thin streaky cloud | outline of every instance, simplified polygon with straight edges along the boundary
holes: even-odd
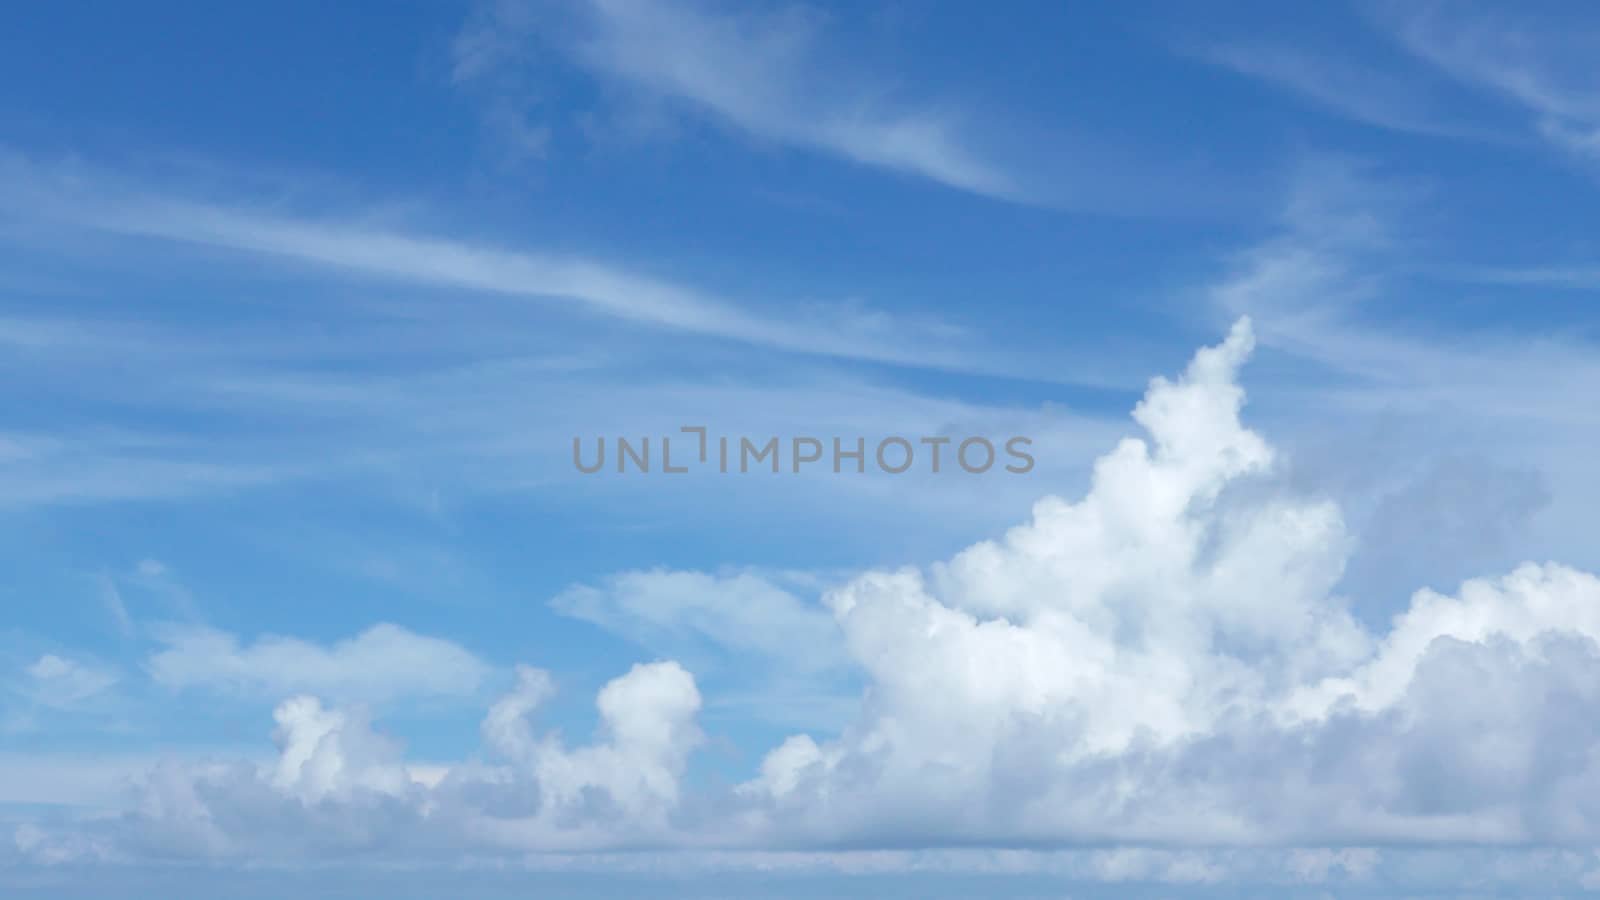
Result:
[[[474,654],[448,640],[420,635],[394,624],[382,623],[327,646],[291,637],[266,635],[245,643],[237,635],[199,626],[160,625],[154,632],[161,649],[146,661],[146,670],[155,683],[176,690],[233,691],[281,696],[301,692],[372,702],[425,697],[472,695],[489,675],[492,669]]]
[[[962,373],[1061,382],[1080,377],[1096,382],[1094,366],[1082,366],[1071,376],[1019,364],[1015,354],[992,354],[962,327],[925,317],[910,319],[854,304],[802,304],[800,314],[779,317],[620,265],[574,254],[527,251],[423,235],[367,223],[362,216],[297,217],[256,207],[198,202],[183,196],[132,187],[110,175],[62,171],[10,160],[0,168],[0,210],[32,220],[139,238],[151,238],[271,256],[380,279],[510,297],[566,302],[572,308],[644,326],[804,354]],[[55,334],[3,335],[36,342]]]
[[[1558,29],[1514,7],[1493,7],[1487,12],[1466,6],[1430,6],[1386,8],[1376,21],[1406,50],[1451,77],[1515,103],[1533,117],[1533,132],[1556,148],[1580,158],[1600,159],[1600,80],[1594,79],[1592,61],[1600,51],[1600,29],[1564,26]]]
[[[962,139],[963,115],[937,104],[916,105],[887,101],[885,87],[866,75],[844,74],[821,58],[817,17],[793,6],[771,14],[713,12],[695,5],[621,0],[593,0],[575,4],[580,33],[562,46],[584,68],[650,95],[668,100],[758,140],[816,151],[858,163],[923,178],[952,188],[998,199],[1026,201],[1028,197],[1012,177]],[[456,81],[476,79],[517,56],[517,41],[531,39],[536,19],[521,5],[500,4],[488,15],[476,16],[456,42]]]
[[[1278,43],[1257,41],[1224,43],[1183,51],[1186,55],[1263,82],[1306,101],[1323,110],[1352,121],[1392,131],[1428,136],[1486,140],[1495,137],[1492,133],[1457,122],[1436,109],[1433,101],[1417,87],[1416,78],[1403,77],[1334,56],[1315,53]]]
[[[1600,380],[1593,345],[1578,335],[1556,332],[1513,336],[1465,333],[1422,337],[1372,324],[1360,314],[1364,308],[1399,293],[1405,278],[1418,270],[1405,258],[1405,243],[1391,236],[1399,227],[1393,187],[1374,183],[1339,165],[1325,162],[1302,170],[1282,231],[1239,254],[1232,272],[1211,286],[1208,293],[1219,316],[1251,315],[1258,322],[1261,344],[1355,380],[1349,387],[1317,389],[1322,402],[1335,398],[1354,408],[1425,411],[1437,406],[1473,410],[1476,417],[1503,421],[1508,434],[1534,423],[1543,434],[1558,428],[1591,428],[1599,420],[1588,407],[1574,407],[1565,398],[1592,393]],[[1600,285],[1600,273],[1567,268],[1485,270],[1457,269],[1460,280],[1535,286],[1581,287],[1586,274]]]
[[[1469,283],[1522,287],[1547,287],[1581,291],[1600,290],[1600,265],[1496,266],[1453,265],[1433,267],[1425,273],[1441,279]]]

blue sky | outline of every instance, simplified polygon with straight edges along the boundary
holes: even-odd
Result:
[[[1599,255],[1591,214],[1600,195],[1600,16],[1585,4],[1018,5],[986,18],[959,4],[506,3],[27,5],[0,32],[0,890],[8,896],[456,896],[461,876],[479,896],[1196,896],[1550,896],[1600,885],[1592,678],[1600,660],[1600,556],[1594,534]],[[572,440],[671,435],[696,424],[726,436],[1031,438],[1029,473],[583,474],[572,466]]]

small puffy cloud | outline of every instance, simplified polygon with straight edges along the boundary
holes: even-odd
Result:
[[[46,654],[24,669],[27,681],[24,687],[24,693],[36,702],[53,707],[70,707],[102,693],[117,683],[119,677],[111,671],[86,663],[77,662],[52,654]]]
[[[156,635],[165,648],[150,656],[146,666],[155,682],[176,689],[206,688],[247,692],[279,697],[304,693],[348,701],[383,702],[405,697],[466,696],[476,692],[490,671],[488,664],[453,642],[417,634],[394,624],[379,624],[352,637],[326,646],[291,637],[264,636],[249,644],[228,633],[204,627],[167,627]]]
[[[691,666],[708,687],[716,715],[758,721],[784,728],[835,729],[852,715],[857,687],[842,636],[828,609],[815,599],[822,581],[813,575],[758,570],[690,571],[656,569],[613,574],[594,584],[570,586],[551,600],[552,608],[565,615],[591,622],[649,651]]]
[[[0,733],[39,731],[49,716],[71,715],[106,710],[121,676],[113,669],[97,662],[45,652],[25,664],[0,659]]]

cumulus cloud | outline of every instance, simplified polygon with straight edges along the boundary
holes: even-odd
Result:
[[[600,737],[594,744],[568,750],[555,736],[535,737],[528,717],[552,691],[547,673],[527,667],[519,667],[517,688],[493,706],[483,726],[487,744],[514,765],[517,771],[531,775],[541,794],[539,811],[529,819],[507,822],[495,831],[506,837],[531,836],[600,819],[610,824],[612,831],[638,835],[663,834],[679,798],[679,781],[691,752],[702,740],[695,718],[702,701],[692,676],[675,662],[662,662],[635,666],[629,673],[608,683],[598,694],[597,705],[602,724]]]
[[[1384,629],[1359,620],[1338,588],[1353,541],[1333,503],[1295,491],[1274,448],[1240,421],[1245,398],[1237,377],[1254,344],[1249,321],[1240,321],[1221,344],[1201,350],[1178,379],[1155,378],[1133,415],[1144,436],[1125,439],[1099,460],[1082,499],[1043,498],[1028,522],[930,567],[864,572],[823,596],[841,642],[866,684],[859,715],[835,735],[793,735],[767,754],[749,780],[731,789],[688,788],[689,757],[702,742],[696,680],[675,661],[637,666],[599,691],[596,738],[574,748],[533,721],[555,689],[549,674],[526,666],[482,722],[486,759],[465,761],[426,783],[403,766],[398,743],[378,735],[359,710],[298,696],[277,708],[279,757],[272,765],[168,768],[148,778],[137,813],[120,821],[115,846],[249,857],[367,851],[514,853],[685,847],[742,851],[1113,845],[1079,860],[1084,877],[1202,883],[1230,877],[1240,860],[1271,846],[1273,877],[1302,882],[1367,877],[1382,863],[1375,846],[1422,843],[1533,846],[1595,842],[1600,832],[1600,578],[1555,563],[1526,564],[1503,576],[1470,579],[1452,594],[1424,590]],[[309,671],[357,653],[301,649]],[[226,641],[199,659],[252,658]],[[1576,859],[1573,878],[1593,867]]]
[[[904,763],[926,751],[983,762],[985,754],[962,750],[1012,727],[1014,716],[1072,716],[1082,732],[1061,751],[1075,757],[1118,752],[1145,738],[1168,742],[1205,731],[1242,696],[1271,698],[1308,671],[1322,671],[1357,659],[1365,648],[1364,636],[1348,614],[1322,602],[1340,576],[1346,539],[1337,509],[1325,501],[1296,501],[1271,494],[1263,479],[1275,460],[1271,447],[1237,422],[1243,395],[1233,379],[1253,340],[1242,322],[1223,345],[1202,351],[1179,383],[1158,379],[1134,414],[1152,440],[1127,439],[1095,466],[1091,493],[1076,505],[1051,497],[1036,504],[1033,522],[928,569],[867,573],[827,597],[856,659],[869,671],[877,705],[891,707],[894,732],[880,737],[905,750]]]
[[[1242,425],[1237,371],[1252,347],[1249,322],[1241,321],[1222,345],[1202,350],[1179,381],[1155,380],[1134,415],[1149,439],[1127,439],[1097,463],[1089,494],[1075,504],[1051,497],[1038,502],[1031,522],[925,570],[867,573],[827,597],[852,652],[870,679],[863,716],[835,740],[793,737],[770,755],[744,793],[768,801],[775,829],[796,841],[887,842],[1145,841],[1242,844],[1291,840],[1525,840],[1593,832],[1591,814],[1550,787],[1594,784],[1587,727],[1555,725],[1561,704],[1593,704],[1579,673],[1594,670],[1600,580],[1558,565],[1524,566],[1505,578],[1469,581],[1454,598],[1423,590],[1387,634],[1373,633],[1336,592],[1352,541],[1334,504],[1287,491],[1267,442]]]
[[[434,856],[455,851],[576,850],[668,841],[688,755],[703,740],[695,720],[701,701],[692,676],[674,662],[639,665],[606,685],[596,698],[601,724],[593,743],[569,748],[556,733],[539,733],[530,718],[554,691],[547,672],[519,666],[516,685],[490,708],[481,728],[490,760],[459,763],[441,773],[405,766],[401,742],[377,731],[361,706],[329,706],[308,694],[287,699],[275,709],[277,757],[268,763],[169,764],[158,767],[139,782],[134,808],[103,837],[124,854],[232,859],[321,856],[376,851]],[[40,833],[37,840],[59,843],[67,834]]]
[[[275,787],[311,802],[361,789],[386,794],[399,793],[411,780],[399,763],[397,745],[374,734],[360,712],[326,709],[316,697],[300,696],[281,703],[274,712],[281,754],[269,778]]]
[[[147,670],[157,683],[176,689],[206,688],[256,693],[275,697],[303,693],[343,700],[378,702],[410,697],[470,695],[476,691],[489,672],[488,666],[471,653],[453,642],[420,635],[393,624],[378,624],[353,637],[324,646],[292,637],[264,636],[251,643],[242,643],[237,636],[206,627],[176,626],[159,630],[156,638],[166,646],[148,659]]]

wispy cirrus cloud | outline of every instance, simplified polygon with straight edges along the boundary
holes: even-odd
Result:
[[[561,19],[556,43],[578,63],[598,75],[762,141],[810,150],[865,165],[926,179],[955,189],[1006,200],[1027,200],[1023,186],[971,144],[969,121],[947,103],[897,100],[885,81],[827,59],[821,52],[821,17],[804,8],[713,10],[699,4],[625,0],[584,0],[559,7],[560,15],[545,15],[526,4],[502,3],[485,6],[456,40],[456,80],[479,80],[527,52],[526,43]]]
[[[1540,141],[1572,156],[1592,161],[1600,158],[1600,85],[1589,62],[1600,50],[1600,29],[1546,16],[1537,10],[1470,3],[1364,4],[1365,20],[1387,41],[1365,51],[1264,37],[1245,37],[1179,46],[1180,53],[1264,82],[1345,119],[1396,132],[1536,147]]]
[[[1393,179],[1348,160],[1324,158],[1303,165],[1275,232],[1239,252],[1206,292],[1222,315],[1252,315],[1261,343],[1298,373],[1258,390],[1262,402],[1280,408],[1283,427],[1297,431],[1298,476],[1338,493],[1370,543],[1353,558],[1348,578],[1354,586],[1395,590],[1419,583],[1451,584],[1492,558],[1504,564],[1553,552],[1590,567],[1600,563],[1588,543],[1573,538],[1584,532],[1596,494],[1586,447],[1600,434],[1600,418],[1587,406],[1569,401],[1600,389],[1593,334],[1559,319],[1497,318],[1495,327],[1459,321],[1424,327],[1404,324],[1405,318],[1459,299],[1463,284],[1506,291],[1494,299],[1522,310],[1541,302],[1544,286],[1583,287],[1584,267],[1528,269],[1436,266],[1419,263],[1418,223],[1428,220],[1409,181]],[[1376,604],[1366,611],[1386,618],[1391,610]]]
[[[1531,115],[1536,133],[1556,148],[1592,162],[1600,160],[1600,81],[1592,61],[1600,54],[1600,26],[1549,17],[1532,8],[1470,4],[1395,4],[1379,7],[1374,19],[1411,53],[1454,78],[1515,103]]]
[[[1600,379],[1600,371],[1585,335],[1520,321],[1521,332],[1505,333],[1456,327],[1421,337],[1370,316],[1371,308],[1430,281],[1476,280],[1536,289],[1543,285],[1585,286],[1593,273],[1585,266],[1506,268],[1419,265],[1415,258],[1413,184],[1402,179],[1388,179],[1349,159],[1315,156],[1300,166],[1274,233],[1237,253],[1226,274],[1206,289],[1212,301],[1226,315],[1250,314],[1259,322],[1261,342],[1358,380],[1351,392],[1383,390],[1385,402],[1416,410],[1449,396],[1451,405],[1540,423],[1543,427],[1590,425],[1595,417],[1558,396],[1542,397],[1536,385],[1565,384],[1577,389]],[[1341,391],[1339,386],[1324,384],[1325,398]]]
[[[703,639],[713,645],[804,672],[826,671],[845,662],[833,623],[825,610],[798,597],[796,591],[817,587],[813,579],[754,571],[715,573],[663,570],[646,570],[612,574],[597,585],[572,585],[550,601],[557,611],[616,631],[649,648],[678,655],[690,652],[694,639]]]
[[[733,300],[627,267],[580,256],[434,237],[360,210],[318,216],[257,195],[253,203],[194,200],[182,189],[154,187],[89,166],[35,163],[12,156],[0,161],[0,213],[38,248],[76,265],[89,300],[62,308],[24,299],[0,315],[0,348],[7,351],[17,415],[0,438],[0,508],[164,499],[249,491],[311,479],[440,479],[449,491],[468,473],[474,488],[521,489],[562,480],[572,435],[644,429],[672,431],[687,421],[717,421],[727,429],[929,433],[985,427],[1030,435],[1059,447],[1079,444],[1102,420],[1057,410],[981,404],[929,393],[850,363],[867,362],[968,374],[1008,374],[1051,383],[1085,378],[1106,387],[1132,366],[1126,354],[1113,363],[1097,353],[1030,355],[1012,346],[1002,353],[976,331],[940,317],[906,317],[859,305],[795,304],[770,295]],[[123,302],[129,279],[160,279],[192,269],[208,280],[203,302],[219,315],[185,316],[183,309]],[[1020,484],[986,488],[951,482],[937,502],[1023,502]],[[865,499],[888,488],[871,480],[832,482],[827,491]],[[36,417],[34,396],[47,386],[54,404],[83,411],[70,417]],[[787,483],[773,487],[799,508],[812,505],[816,494]],[[258,277],[272,282],[271,300],[257,301]],[[909,503],[921,492],[895,490]],[[120,281],[103,285],[108,267]]]
[[[896,316],[855,303],[789,302],[782,313],[773,310],[778,298],[733,300],[649,274],[633,266],[574,253],[507,248],[496,244],[437,237],[393,225],[375,224],[369,214],[297,215],[268,207],[198,201],[178,192],[152,190],[100,170],[74,166],[51,166],[0,155],[0,212],[21,222],[220,248],[286,260],[305,266],[423,287],[543,301],[558,309],[619,320],[637,326],[797,353],[935,369],[1023,375],[1002,356],[988,354],[965,328],[950,322]],[[36,320],[0,320],[0,340],[28,348],[67,345],[89,350],[101,331]]]
[[[1415,71],[1404,73],[1330,52],[1322,52],[1281,41],[1256,39],[1227,41],[1180,49],[1187,55],[1274,86],[1332,114],[1381,129],[1428,136],[1480,139],[1497,139],[1493,131],[1446,112],[1446,107]]]

